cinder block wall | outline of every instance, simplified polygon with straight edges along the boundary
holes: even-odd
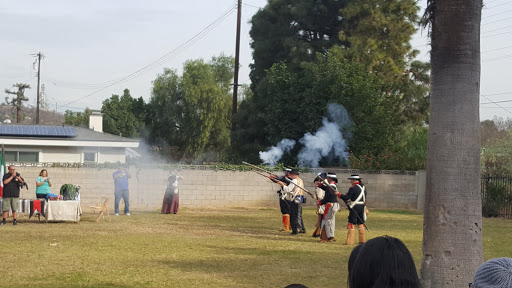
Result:
[[[216,171],[204,169],[184,170],[179,172],[185,179],[180,182],[180,206],[185,207],[278,207],[278,197],[276,192],[280,186],[271,183],[261,176],[251,172],[227,171]],[[362,176],[368,192],[368,204],[370,208],[379,208],[419,210],[423,209],[426,172],[410,172],[404,173],[393,171],[383,171],[378,174],[347,170],[333,170],[328,170],[336,173],[341,181],[338,185],[339,190],[345,194],[350,185],[346,178],[353,173],[358,173]],[[67,183],[81,186],[81,198],[83,208],[94,204],[102,197],[110,197],[110,205],[113,209],[114,191],[114,186],[112,174],[116,169],[100,168],[47,168],[53,184],[51,189],[52,193],[59,194],[60,186]],[[133,210],[155,210],[160,208],[167,182],[168,170],[130,167],[130,204]],[[17,166],[17,170],[29,185],[29,190],[23,189],[19,197],[27,199],[35,199],[35,180],[43,167],[29,167]],[[313,179],[318,171],[300,174],[306,189],[313,192]],[[313,206],[314,202],[308,195],[306,206]]]

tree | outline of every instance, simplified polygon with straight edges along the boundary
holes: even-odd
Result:
[[[85,108],[84,112],[75,112],[70,110],[66,110],[64,115],[65,117],[65,124],[80,127],[88,128],[89,120],[89,118],[92,113],[92,112],[89,108]]]
[[[353,0],[347,1],[347,5],[340,10],[343,21],[339,33],[339,37],[343,44],[339,54],[344,59],[353,62],[362,63],[368,71],[378,76],[385,81],[397,80],[406,68],[407,61],[415,58],[418,52],[412,49],[410,41],[416,30],[415,26],[418,21],[417,13],[419,9],[415,0],[390,1],[386,0]]]
[[[429,85],[429,64],[414,60],[419,51],[412,49],[409,42],[416,29],[418,7],[414,0],[371,0],[343,0],[307,1],[274,0],[270,2],[252,18],[251,36],[254,62],[251,66],[251,75],[253,96],[240,104],[238,115],[234,120],[239,131],[232,134],[236,154],[245,155],[272,145],[265,137],[263,111],[281,100],[280,93],[267,93],[269,81],[264,80],[270,68],[277,63],[283,62],[289,72],[300,74],[311,63],[316,62],[318,53],[324,57],[336,57],[342,62],[359,63],[372,78],[377,77],[384,86],[382,98],[389,102],[390,111],[395,111],[396,125],[405,124],[423,125],[428,119]],[[383,138],[374,138],[376,147],[379,141],[388,139],[394,135],[387,135]],[[328,87],[332,83],[324,82]]]
[[[23,105],[22,102],[24,101],[28,101],[28,98],[24,96],[24,93],[25,89],[30,89],[30,85],[28,84],[18,83],[13,85],[13,87],[17,88],[19,90],[14,92],[7,89],[5,89],[5,93],[10,94],[16,95],[16,97],[13,97],[10,101],[8,96],[7,98],[6,96],[6,103],[15,107],[17,112],[16,117],[16,122],[20,124],[21,118],[21,109]]]
[[[49,110],[49,107],[48,96],[46,93],[45,88],[45,84],[43,84],[41,85],[40,98],[40,106],[42,110]]]
[[[431,25],[431,62],[432,68],[430,112],[427,158],[427,180],[424,216],[423,243],[423,258],[420,272],[422,287],[464,287],[471,281],[478,267],[483,261],[482,234],[482,212],[480,186],[480,135],[479,110],[480,56],[480,29],[482,0],[429,0],[425,18]]]
[[[138,100],[132,98],[128,89],[125,89],[122,96],[116,95],[112,95],[112,97],[103,101],[102,109],[101,110],[103,114],[103,131],[109,133],[125,137],[130,137],[134,138],[139,136],[139,130],[142,121],[134,114],[134,103],[137,104],[137,110],[141,109],[141,104],[144,108],[144,103],[142,98],[142,103],[139,103]],[[141,116],[142,111],[136,111],[139,113],[138,117],[143,117],[143,115]]]
[[[179,159],[185,158],[186,162],[196,159],[214,159],[218,160],[223,151],[229,146],[231,96],[229,91],[233,73],[234,62],[233,58],[222,55],[214,58],[208,63],[201,60],[187,61],[184,66],[184,71],[181,77],[173,70],[165,69],[163,74],[159,75],[153,83],[153,89],[148,108],[152,115],[149,122],[150,132],[149,138],[152,143],[159,146],[167,146],[172,148],[173,157]]]
[[[332,0],[318,1],[301,0],[297,1],[285,0],[275,0],[269,2],[264,8],[260,10],[253,16],[250,34],[252,39],[251,46],[253,53],[254,64],[251,65],[251,81],[255,85],[265,77],[265,70],[270,68],[273,64],[284,61],[291,70],[299,68],[303,63],[315,61],[317,53],[327,54],[328,50],[335,45],[341,44],[338,34],[341,28],[342,18],[338,11],[345,6],[347,1]]]
[[[237,119],[241,129],[234,134],[233,141],[238,150],[236,154],[252,161],[259,162],[257,152],[277,143],[284,138],[292,139],[297,141],[303,137],[306,132],[315,133],[322,125],[322,117],[327,116],[327,103],[337,103],[345,106],[355,126],[342,132],[354,152],[372,151],[377,154],[394,146],[394,136],[398,127],[395,115],[397,111],[385,97],[385,87],[375,75],[368,74],[363,65],[343,63],[335,57],[319,57],[316,62],[305,64],[302,72],[291,72],[284,63],[277,64],[268,70],[266,78],[260,83],[258,93],[261,98],[255,100],[254,110],[248,110],[238,115]],[[297,161],[296,156],[300,148],[298,144],[286,161],[289,165]],[[268,103],[262,101],[272,98],[279,99]]]

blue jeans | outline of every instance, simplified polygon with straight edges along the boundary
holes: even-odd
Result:
[[[119,206],[121,198],[123,199],[125,205],[124,210],[124,214],[129,213],[129,190],[116,190],[115,193],[115,213],[119,214]]]

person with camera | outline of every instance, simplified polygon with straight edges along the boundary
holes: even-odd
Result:
[[[130,216],[129,209],[129,198],[128,179],[131,178],[129,172],[123,164],[119,164],[118,170],[113,173],[113,177],[115,186],[115,215],[119,217],[119,206],[121,198],[123,199],[125,205],[124,209],[124,213],[126,216]]]
[[[3,214],[3,219],[0,225],[6,225],[6,219],[10,210],[12,210],[13,220],[13,225],[17,225],[17,211],[19,207],[19,200],[20,188],[24,183],[24,182],[19,173],[15,172],[15,166],[11,165],[8,168],[8,172],[3,177],[4,190],[3,191],[3,202],[2,206]]]
[[[46,169],[42,169],[39,175],[40,176],[36,178],[36,198],[39,199],[46,199],[47,195],[50,194],[50,188],[52,185],[50,178]]]

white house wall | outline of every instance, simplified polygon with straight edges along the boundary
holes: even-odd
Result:
[[[97,147],[48,147],[26,146],[17,145],[15,146],[6,146],[5,151],[16,151],[39,152],[39,162],[48,163],[58,162],[59,163],[83,163],[83,152],[92,152],[97,153],[96,159],[98,163],[113,162],[111,163],[120,162],[126,162],[125,152],[125,148]]]

